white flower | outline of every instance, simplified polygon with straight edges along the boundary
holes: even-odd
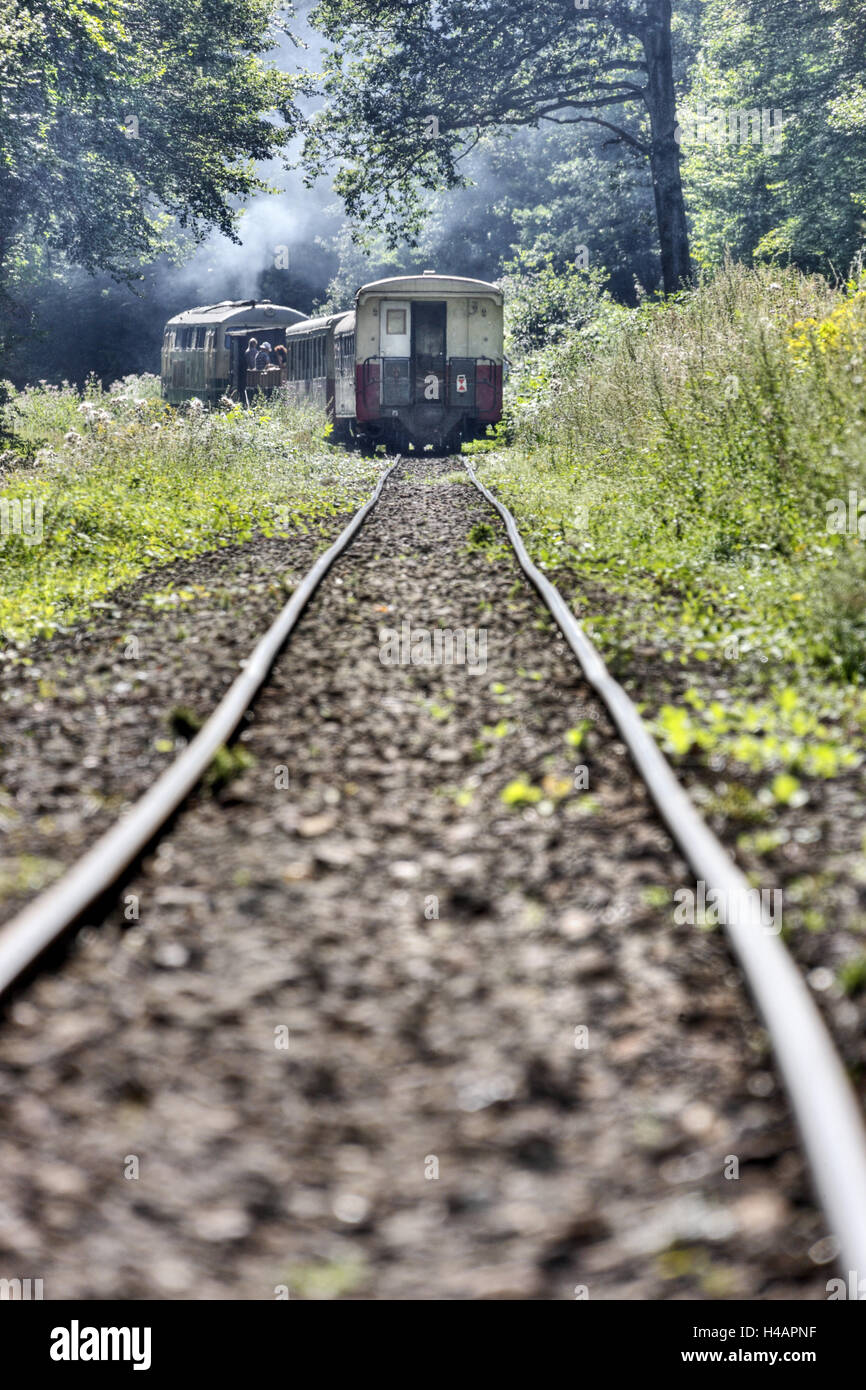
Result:
[[[82,436],[75,430],[71,430],[64,435],[64,442],[70,445],[77,446],[82,443]]]

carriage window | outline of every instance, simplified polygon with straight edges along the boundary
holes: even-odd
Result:
[[[206,330],[204,326],[195,328],[194,346],[198,349],[204,348],[205,344]]]
[[[341,336],[335,339],[335,351],[337,355],[337,371],[341,376],[350,372],[354,353],[354,334]]]
[[[405,335],[406,331],[406,311],[403,309],[388,309],[386,313],[386,333],[393,335]]]

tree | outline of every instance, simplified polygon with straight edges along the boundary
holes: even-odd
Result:
[[[784,116],[780,138],[743,142],[707,140],[684,144],[684,175],[688,192],[696,255],[703,264],[718,263],[727,252],[740,259],[793,262],[805,270],[844,273],[866,240],[866,4],[863,0],[708,0],[694,82],[686,104],[694,111],[700,102],[711,112],[774,108]]]
[[[670,0],[506,0],[492,6],[488,0],[322,0],[310,18],[332,42],[324,73],[325,108],[312,118],[303,156],[311,179],[325,173],[333,160],[338,170],[335,183],[351,218],[383,227],[393,245],[403,236],[417,238],[421,224],[419,190],[452,189],[464,183],[460,164],[484,133],[546,123],[601,126],[615,144],[627,146],[650,162],[664,288],[671,292],[690,279],[691,265],[678,147]]]
[[[106,270],[119,279],[135,277],[140,264],[165,249],[173,217],[185,235],[199,240],[210,227],[233,236],[236,201],[265,186],[253,165],[282,151],[296,129],[293,79],[266,66],[260,55],[272,46],[275,0],[24,0],[0,0],[0,76],[4,97],[0,114],[0,306],[6,323],[0,339],[7,339],[16,291],[59,258],[93,271]]]

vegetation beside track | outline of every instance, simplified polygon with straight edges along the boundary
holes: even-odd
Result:
[[[866,746],[866,289],[861,280],[836,289],[794,270],[728,267],[666,303],[646,302],[631,311],[611,303],[598,288],[588,297],[541,282],[540,295],[571,320],[552,345],[528,353],[512,378],[508,426],[474,459],[480,475],[512,509],[535,559],[563,589],[616,675],[633,690],[670,756],[707,773],[705,795],[714,817],[752,849],[771,851],[786,838],[777,813],[805,805],[817,783],[854,774]],[[538,334],[539,297],[528,284],[512,297],[513,338],[517,349]]]
[[[175,411],[160,399],[157,377],[126,378],[107,391],[93,381],[83,391],[44,385],[11,394],[5,410],[6,449],[0,453],[0,500],[8,503],[0,543],[3,583],[0,592],[0,647],[14,650],[36,636],[49,636],[86,616],[112,590],[151,568],[262,534],[282,536],[326,525],[329,518],[356,509],[379,470],[376,463],[340,452],[328,443],[325,423],[317,413],[292,411],[272,403],[210,412],[196,406]]]

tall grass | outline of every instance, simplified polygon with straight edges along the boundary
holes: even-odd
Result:
[[[846,681],[866,681],[866,627],[861,620],[865,559],[860,537],[828,532],[829,505],[856,488],[866,502],[866,297],[851,286],[834,291],[823,279],[788,270],[749,269],[731,264],[672,301],[617,312],[571,336],[563,345],[531,357],[514,381],[511,407],[512,451],[486,456],[484,471],[534,528],[538,549],[548,565],[576,565],[613,587],[644,594],[643,621],[652,624],[653,604],[657,605],[656,636],[688,660],[718,652],[734,632],[772,663],[811,663]]]
[[[83,616],[110,590],[154,566],[263,533],[286,534],[320,525],[332,514],[354,508],[376,472],[374,464],[341,454],[328,443],[323,417],[317,412],[290,410],[278,403],[209,413],[197,405],[176,412],[161,401],[153,378],[128,378],[107,392],[93,382],[82,392],[42,385],[24,392],[10,391],[5,418],[17,445],[0,454],[0,503],[7,503],[5,534],[0,535],[0,642],[21,644],[36,635],[49,635]],[[42,535],[37,539],[11,527],[8,507],[16,501],[29,505],[31,518],[39,504]]]

